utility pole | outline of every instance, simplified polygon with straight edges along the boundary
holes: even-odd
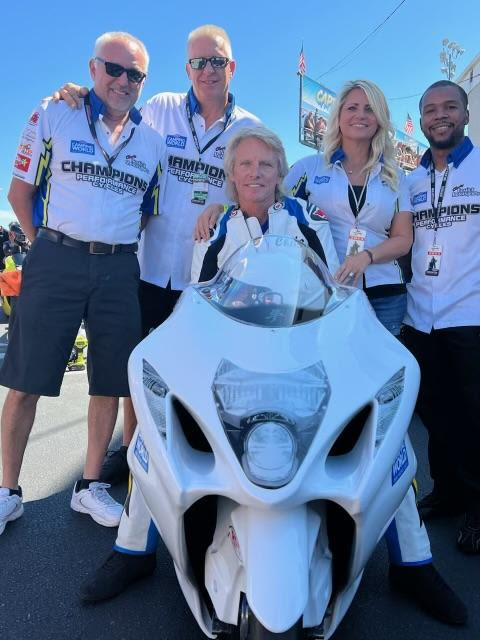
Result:
[[[442,50],[440,54],[440,60],[442,64],[441,72],[447,76],[448,80],[452,80],[455,74],[456,68],[456,59],[466,51],[457,43],[446,38],[442,42]]]

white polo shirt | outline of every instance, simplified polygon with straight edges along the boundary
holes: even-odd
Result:
[[[438,277],[426,275],[428,250],[434,239],[434,219],[431,204],[431,181],[430,176],[431,156],[430,149],[425,153],[419,167],[411,173],[408,179],[414,221],[415,237],[412,253],[413,280],[407,285],[408,297],[407,313],[405,323],[427,334],[433,328],[438,329],[450,327],[480,325],[480,148],[474,146],[466,136],[463,141],[447,158],[449,170],[442,206],[439,212],[439,227],[437,233],[437,243],[443,248]],[[435,171],[435,198],[437,202],[444,172]]]
[[[351,208],[348,195],[348,178],[341,164],[344,153],[340,148],[333,154],[331,166],[326,163],[323,154],[310,155],[296,162],[291,168],[284,182],[287,189],[292,195],[309,201],[324,211],[329,221],[336,250],[341,264],[345,260],[350,230],[355,226],[356,220]],[[370,173],[367,186],[366,199],[357,219],[358,227],[366,231],[365,248],[372,248],[387,239],[393,217],[397,211],[410,211],[410,203],[404,174],[399,170],[399,190],[395,191],[383,181],[381,174],[382,164],[378,163]],[[370,265],[365,272],[366,287],[393,284],[400,284],[404,282],[401,269],[396,260],[389,263]]]
[[[109,156],[134,132],[129,142],[121,151],[110,169],[97,143],[92,137],[84,107],[74,111],[63,102],[55,103],[47,99],[33,112],[22,134],[14,163],[13,176],[38,187],[33,214],[35,226],[47,226],[78,240],[103,242],[110,244],[130,244],[137,240],[140,228],[141,212],[152,214],[157,211],[162,165],[166,160],[164,140],[143,122],[139,111],[133,109],[118,141],[111,145],[110,132],[103,121],[103,102],[90,90],[90,102],[98,140]]]
[[[232,95],[226,114],[206,130],[204,120],[199,110],[199,104],[191,89],[188,94],[160,93],[149,100],[142,111],[144,121],[165,137],[168,154],[168,169],[161,199],[160,215],[150,218],[140,240],[139,257],[142,280],[164,288],[171,279],[171,288],[180,290],[189,285],[194,243],[193,232],[197,218],[207,204],[227,202],[223,156],[227,142],[241,128],[260,125],[259,120],[248,112],[236,106]],[[207,174],[209,184],[207,202],[203,205],[192,203],[192,175],[201,171]],[[201,150],[205,147],[211,139],[220,134],[214,143],[200,156],[197,150],[187,116],[186,103],[189,99],[193,122]]]

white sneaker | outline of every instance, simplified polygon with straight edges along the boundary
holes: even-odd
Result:
[[[14,494],[10,496],[10,491],[8,488],[0,487],[0,535],[4,532],[7,522],[16,520],[18,518],[23,514],[24,510],[21,496]]]
[[[122,505],[114,500],[105,489],[110,488],[110,484],[98,482],[91,482],[88,489],[81,489],[76,492],[77,484],[74,487],[70,505],[72,509],[78,512],[89,514],[94,521],[104,526],[110,527],[114,527],[119,525],[120,520],[123,509]]]

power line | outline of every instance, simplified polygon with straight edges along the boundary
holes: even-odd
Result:
[[[321,74],[316,78],[317,80],[322,77],[334,70],[356,51],[372,36],[389,20],[406,1],[407,0],[402,0],[395,8],[380,24],[376,26],[374,30],[369,33],[359,44],[325,72]]]
[[[403,100],[421,96],[424,92],[419,92],[419,93],[398,97],[388,98],[388,101]],[[466,78],[457,83],[455,83],[460,85],[464,83],[469,82],[480,75],[480,72]]]

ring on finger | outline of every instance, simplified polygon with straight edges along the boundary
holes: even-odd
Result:
[[[355,273],[352,271],[348,273],[348,277],[351,278],[355,276]]]

